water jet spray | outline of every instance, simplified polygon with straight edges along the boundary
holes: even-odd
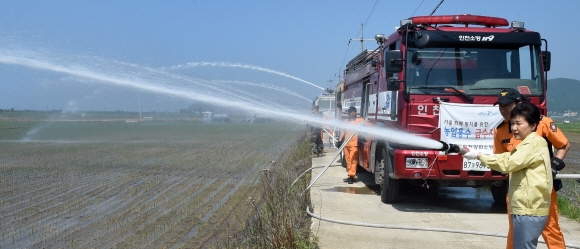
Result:
[[[248,69],[257,70],[275,74],[282,76],[302,82],[320,89],[321,90],[325,90],[324,88],[307,81],[294,76],[289,75],[285,73],[274,70],[256,66],[245,64],[238,63],[220,62],[192,62],[184,65],[178,65],[169,67],[172,69],[177,69],[200,66],[213,66],[230,67],[234,67]]]
[[[396,142],[400,144],[431,149],[437,149],[442,147],[441,143],[431,139],[411,135],[407,133],[391,129],[379,128],[371,126],[356,126],[336,120],[329,120],[304,114],[304,111],[293,110],[289,109],[282,112],[278,109],[271,109],[255,105],[247,102],[234,99],[225,99],[208,95],[191,90],[185,91],[179,88],[159,86],[147,80],[133,76],[129,78],[120,77],[110,73],[100,73],[78,66],[67,66],[55,65],[49,62],[7,54],[4,50],[4,54],[0,52],[0,62],[8,64],[23,66],[36,69],[55,72],[91,80],[107,84],[137,89],[166,95],[195,100],[219,106],[243,110],[255,113],[259,113],[295,122],[301,122],[319,125],[329,125],[343,129],[349,129],[379,139]]]

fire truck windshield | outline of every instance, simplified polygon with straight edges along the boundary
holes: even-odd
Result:
[[[318,100],[319,111],[320,109],[321,113],[323,111],[334,111],[335,103],[335,99],[331,98],[323,99],[322,98]]]
[[[448,91],[445,87],[454,88],[468,95],[496,95],[500,89],[507,88],[519,89],[522,94],[535,95],[543,94],[541,62],[539,47],[529,45],[520,47],[468,48],[453,47],[431,48],[409,48],[407,52],[405,80],[407,93],[412,94],[429,94],[435,91],[439,94],[455,94],[457,91]]]

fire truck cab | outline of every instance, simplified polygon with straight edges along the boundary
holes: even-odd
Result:
[[[335,95],[334,90],[330,89],[326,89],[325,91],[318,96],[313,100],[313,106],[318,106],[319,110],[319,112],[323,114],[325,116],[331,119],[334,119],[335,117],[336,103],[336,99]]]
[[[418,136],[475,147],[479,150],[493,152],[493,129],[503,121],[495,102],[499,93],[506,88],[513,88],[518,90],[541,109],[542,114],[546,115],[546,73],[550,68],[550,53],[547,49],[547,41],[541,38],[539,33],[524,29],[523,22],[512,22],[511,27],[506,19],[502,18],[464,14],[466,15],[418,16],[401,21],[400,27],[390,36],[378,35],[375,38],[380,47],[372,51],[366,50],[350,61],[344,72],[344,82],[340,95],[341,110],[347,110],[349,106],[356,106],[361,116],[374,126],[402,131]],[[376,183],[381,185],[381,200],[386,203],[399,201],[401,188],[407,183],[429,187],[475,187],[490,186],[495,202],[505,202],[507,176],[484,167],[476,160],[468,161],[459,155],[446,153],[436,149],[395,143],[369,138],[359,140],[359,166],[374,174]],[[543,41],[546,45],[546,51],[542,51]],[[341,116],[346,118],[346,112],[342,111]]]

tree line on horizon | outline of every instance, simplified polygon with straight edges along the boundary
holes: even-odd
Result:
[[[580,93],[580,82],[579,80],[564,78],[557,78],[553,79],[549,79],[547,85],[547,107],[549,112],[554,112],[560,114],[565,113],[569,111],[574,112],[580,111],[580,101],[578,101],[578,93]]]

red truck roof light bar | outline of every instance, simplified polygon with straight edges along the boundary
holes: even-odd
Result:
[[[487,26],[488,27],[509,26],[509,22],[505,19],[496,17],[484,16],[466,14],[462,15],[452,15],[430,16],[421,16],[411,17],[410,20],[415,24],[425,24],[429,25],[448,24],[465,24],[466,26],[470,24]]]

